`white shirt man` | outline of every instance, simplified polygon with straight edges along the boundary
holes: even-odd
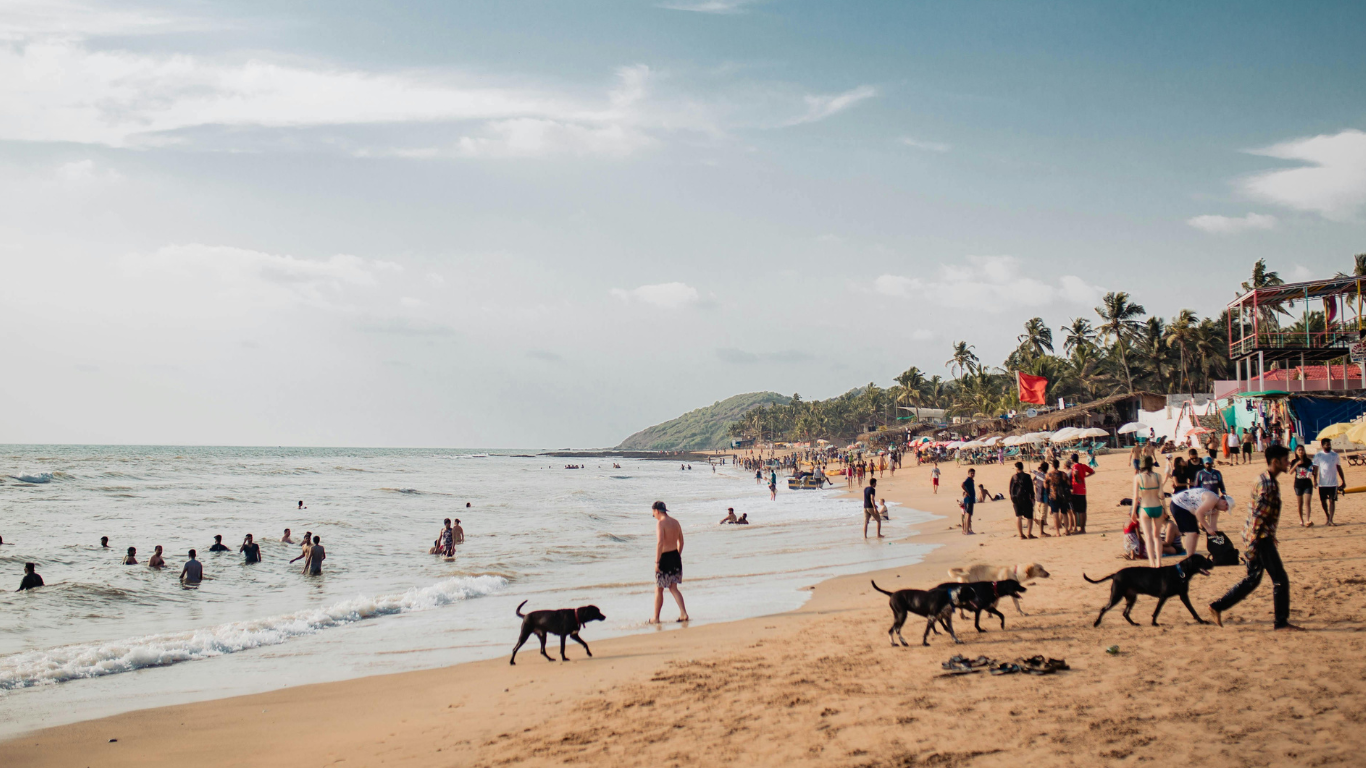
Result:
[[[1330,440],[1324,438],[1321,442],[1321,450],[1314,455],[1315,480],[1319,490],[1320,503],[1326,517],[1326,524],[1330,526],[1335,525],[1334,519],[1337,494],[1340,486],[1345,484],[1345,477],[1340,462],[1340,455],[1333,451]]]

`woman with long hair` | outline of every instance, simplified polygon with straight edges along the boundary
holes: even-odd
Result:
[[[1304,527],[1312,527],[1312,506],[1315,470],[1312,459],[1308,455],[1304,445],[1300,444],[1296,448],[1291,460],[1289,469],[1293,479],[1293,483],[1300,523]]]
[[[1154,460],[1152,456],[1144,456],[1139,472],[1134,476],[1132,497],[1133,501],[1133,513],[1138,517],[1144,540],[1150,566],[1156,568],[1161,567],[1162,545],[1158,523],[1165,513],[1162,494],[1163,479],[1153,471]]]

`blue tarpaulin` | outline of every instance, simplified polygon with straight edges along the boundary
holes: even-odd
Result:
[[[1291,396],[1290,406],[1301,426],[1301,433],[1311,439],[1321,430],[1335,423],[1349,422],[1366,412],[1366,400],[1312,397],[1306,396]]]

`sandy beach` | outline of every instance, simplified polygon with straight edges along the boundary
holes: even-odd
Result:
[[[966,470],[943,464],[944,493],[930,494],[929,467],[909,467],[879,481],[887,499],[946,516],[921,527],[914,540],[942,545],[918,565],[822,582],[801,610],[732,623],[676,628],[594,643],[592,660],[570,644],[571,663],[547,663],[531,649],[511,668],[504,658],[428,671],[372,677],[137,712],[40,731],[0,744],[0,764],[8,766],[99,766],[193,764],[201,766],[367,765],[470,766],[590,764],[639,765],[715,765],[981,766],[1129,764],[1157,760],[1215,766],[1359,764],[1366,713],[1364,642],[1366,590],[1361,496],[1340,501],[1337,528],[1298,526],[1289,481],[1284,479],[1281,549],[1292,584],[1292,618],[1309,632],[1272,633],[1270,581],[1225,617],[1225,628],[1196,624],[1178,600],[1167,603],[1157,628],[1147,625],[1155,600],[1140,597],[1133,627],[1112,611],[1099,629],[1090,627],[1109,587],[1083,582],[1133,564],[1122,559],[1122,529],[1131,474],[1122,455],[1111,455],[1090,482],[1088,534],[1058,539],[1019,540],[1008,501],[978,504],[976,537],[957,532],[956,489]],[[951,565],[1042,563],[1052,576],[1029,584],[1024,617],[1005,603],[1006,629],[984,619],[982,635],[967,621],[954,622],[964,645],[931,635],[931,647],[889,647],[887,599],[869,586],[870,576],[887,588],[927,587],[946,580]],[[955,653],[1011,659],[1039,654],[1066,659],[1073,669],[1051,676],[942,676],[941,663]],[[1236,538],[1259,464],[1221,468],[1239,506],[1219,526]],[[1191,601],[1201,611],[1244,573],[1229,566],[1192,582]],[[978,476],[995,492],[1005,492],[1012,467],[979,467]],[[886,531],[893,539],[911,535],[894,510]],[[859,536],[859,520],[832,527],[831,536]],[[924,626],[912,617],[905,634],[914,644]],[[508,619],[508,645],[515,641],[515,621]]]

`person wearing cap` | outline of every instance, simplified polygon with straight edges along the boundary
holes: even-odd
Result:
[[[1213,457],[1209,456],[1204,459],[1203,467],[1194,475],[1194,485],[1222,495],[1227,493],[1221,472],[1215,466]]]
[[[684,543],[684,537],[680,523],[670,516],[664,502],[656,501],[652,506],[652,514],[657,521],[656,570],[656,588],[652,624],[660,624],[660,614],[663,604],[663,594],[666,589],[671,593],[680,611],[679,622],[685,622],[689,620],[684,601],[678,586],[683,581],[681,553]]]
[[[1217,534],[1217,513],[1229,510],[1235,503],[1231,496],[1223,495],[1199,486],[1171,495],[1169,508],[1173,519],[1182,537],[1184,547],[1187,554],[1195,554],[1195,548],[1199,538],[1199,532],[1203,528],[1208,535]]]

